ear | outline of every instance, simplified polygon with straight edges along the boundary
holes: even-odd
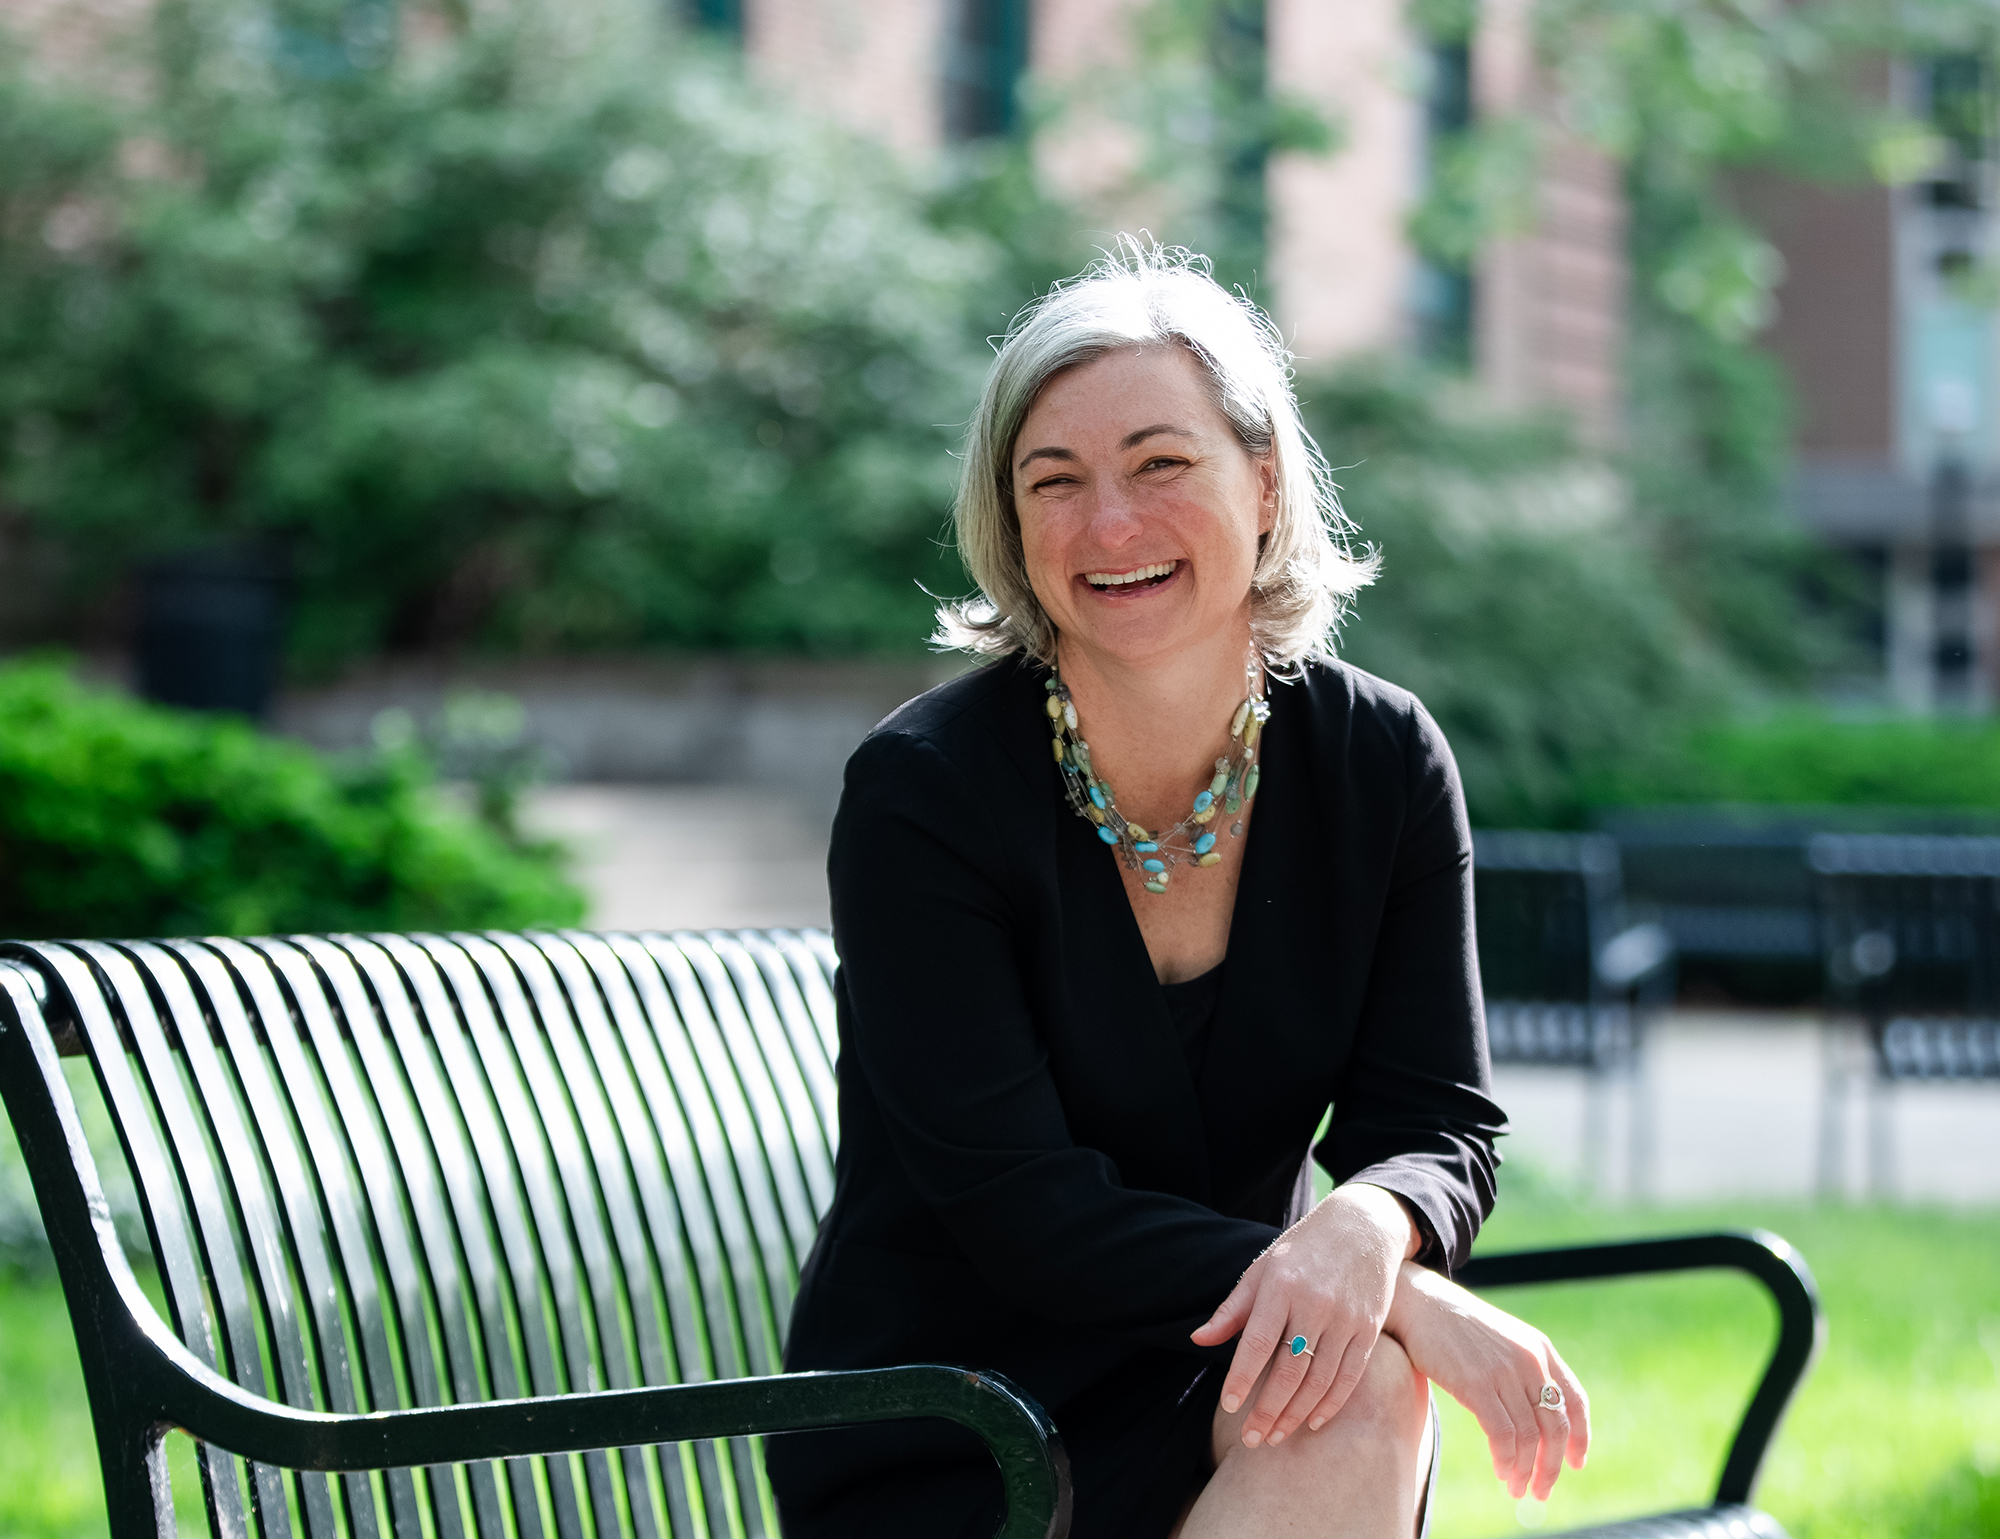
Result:
[[[1278,480],[1274,454],[1267,453],[1257,461],[1259,489],[1261,499],[1258,528],[1259,536],[1268,535],[1274,530],[1278,511]]]

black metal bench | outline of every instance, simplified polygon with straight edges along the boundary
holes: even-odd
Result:
[[[1824,834],[1812,839],[1807,856],[1816,879],[1829,1003],[1859,1014],[1866,1026],[1871,1062],[1870,1184],[1885,1192],[1895,1184],[1885,1092],[1894,1082],[2000,1080],[2000,838]],[[1831,1058],[1822,1132],[1822,1185],[1838,1185],[1844,1077],[1838,1058]]]
[[[1067,1533],[1068,1477],[1058,1435],[1040,1408],[997,1376],[961,1366],[917,1365],[850,1374],[779,1374],[780,1350],[799,1265],[831,1194],[835,1122],[831,943],[818,934],[714,932],[704,936],[483,935],[8,944],[0,956],[0,1082],[69,1300],[97,1435],[113,1539],[169,1539],[177,1532],[161,1441],[175,1427],[196,1438],[211,1534],[309,1539],[753,1535],[777,1531],[759,1438],[788,1430],[923,1416],[951,1417],[985,1438],[1005,1481],[1007,1539]],[[1652,1521],[1647,1534],[1779,1533],[1746,1505],[1769,1438],[1818,1341],[1818,1309],[1805,1266],[1773,1237],[1720,1235],[1476,1259],[1466,1279],[1482,1287],[1723,1265],[1751,1272],[1779,1301],[1781,1336],[1730,1452],[1713,1507]],[[86,1053],[135,1182],[171,1323],[161,1320],[126,1262],[58,1055]]]
[[[1586,1071],[1583,1138],[1583,1167],[1602,1176],[1608,1168],[1611,1087],[1622,1078],[1627,1087],[1630,1112],[1627,1165],[1634,1193],[1649,1189],[1650,1123],[1643,1082],[1643,1050],[1646,1021],[1673,997],[1676,954],[1672,939],[1659,923],[1627,924],[1623,907],[1619,846],[1604,834],[1481,830],[1474,834],[1475,918],[1489,1045],[1494,1063],[1573,1067]]]

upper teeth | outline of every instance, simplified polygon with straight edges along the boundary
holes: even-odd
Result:
[[[1115,574],[1101,572],[1085,573],[1086,581],[1096,586],[1120,585],[1167,575],[1173,571],[1177,563],[1169,561],[1140,567],[1129,572]]]

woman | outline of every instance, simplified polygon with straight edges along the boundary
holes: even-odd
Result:
[[[841,1041],[839,1178],[791,1319],[787,1367],[821,1370],[940,1360],[1001,1371],[1051,1412],[1071,1458],[1078,1538],[1417,1532],[1436,1453],[1427,1379],[1476,1411],[1510,1490],[1546,1497],[1565,1455],[1579,1465],[1588,1442],[1583,1391],[1543,1337],[1447,1282],[1492,1204],[1495,1133],[1473,945],[1469,837],[1454,765],[1438,729],[1410,695],[1333,660],[1329,632],[1373,566],[1349,551],[1328,471],[1300,425],[1281,341],[1256,309],[1218,288],[1192,256],[1125,243],[1119,254],[1028,310],[1007,335],[969,433],[956,527],[982,599],[943,610],[941,638],[998,659],[892,714],[851,758],[830,857]],[[1000,1511],[998,1479],[978,1442],[947,1424],[921,1422],[775,1440],[769,1462],[788,1537],[990,1534]],[[1312,1205],[1307,1145],[1338,1186]]]

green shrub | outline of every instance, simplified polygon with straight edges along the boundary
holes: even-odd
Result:
[[[1650,765],[1607,776],[1590,797],[1600,804],[1712,801],[1760,804],[1957,809],[2000,809],[2000,725],[1989,721],[1894,718],[1844,720],[1811,710],[1795,710],[1757,720],[1710,726],[1689,734],[1678,751]]]
[[[517,843],[445,805],[427,761],[412,749],[338,762],[259,733],[243,722],[170,711],[83,687],[54,662],[32,661],[0,668],[0,934],[15,936],[106,936],[573,924],[582,916],[582,896],[563,878],[555,847]]]

